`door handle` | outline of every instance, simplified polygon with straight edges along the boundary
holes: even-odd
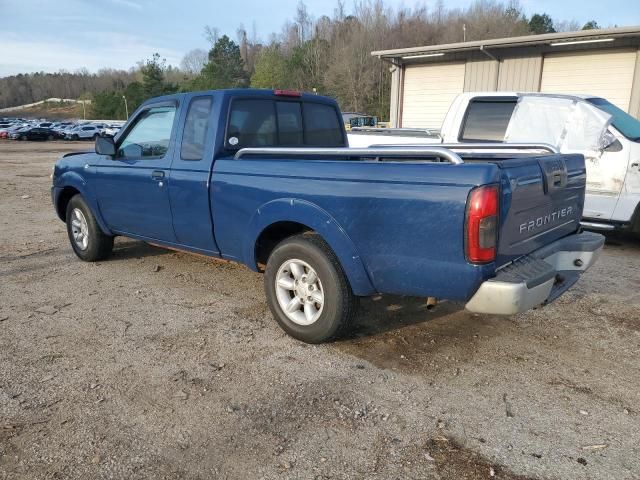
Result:
[[[152,179],[157,180],[163,180],[165,176],[164,171],[154,170],[151,175]]]

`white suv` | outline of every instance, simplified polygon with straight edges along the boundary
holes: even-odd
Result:
[[[90,139],[94,139],[100,136],[100,129],[94,125],[84,124],[76,127],[67,132],[65,138],[69,140]]]

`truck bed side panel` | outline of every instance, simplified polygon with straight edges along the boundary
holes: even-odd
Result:
[[[376,290],[381,293],[436,296],[463,300],[473,293],[481,281],[495,270],[495,265],[476,266],[466,263],[464,252],[464,217],[468,193],[476,185],[499,182],[499,168],[494,164],[456,165],[441,163],[328,161],[324,160],[218,159],[214,165],[212,199],[216,235],[223,257],[236,259],[250,264],[252,259],[243,257],[243,244],[256,241],[247,237],[248,225],[262,206],[280,198],[295,198],[311,203],[330,215],[353,243]],[[288,220],[287,208],[283,207],[281,220]]]

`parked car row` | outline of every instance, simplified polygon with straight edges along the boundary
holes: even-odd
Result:
[[[94,139],[100,136],[104,136],[113,137],[118,133],[122,125],[118,124],[91,122],[82,122],[64,121],[60,122],[29,120],[18,118],[12,118],[0,120],[0,139],[27,140],[52,140],[56,139],[73,140],[77,140]]]

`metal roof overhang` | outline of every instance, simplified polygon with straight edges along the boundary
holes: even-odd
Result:
[[[640,26],[629,27],[544,34],[455,43],[398,49],[373,51],[371,55],[395,64],[402,63],[406,60],[422,59],[430,57],[441,57],[448,53],[454,53],[474,51],[481,51],[491,56],[486,49],[494,50],[521,47],[530,47],[554,44],[561,47],[563,43],[570,45],[574,42],[586,43],[590,41],[596,45],[601,42],[613,43],[615,39],[630,37],[640,37]]]

